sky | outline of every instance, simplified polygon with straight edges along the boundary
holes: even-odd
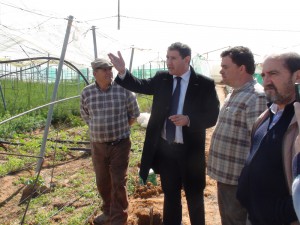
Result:
[[[58,0],[43,1],[39,0],[0,0],[0,57],[9,57],[13,52],[20,57],[26,57],[41,54],[60,55],[69,16],[74,16],[72,24],[70,37],[66,55],[66,59],[79,63],[88,64],[95,57],[94,53],[91,26],[96,27],[98,57],[106,57],[109,52],[116,53],[119,49],[124,57],[127,67],[129,66],[132,48],[134,48],[133,66],[135,67],[153,60],[165,59],[167,47],[172,43],[178,41],[188,44],[192,49],[192,55],[201,55],[212,64],[219,63],[221,51],[231,46],[242,45],[249,47],[255,55],[256,62],[261,62],[264,56],[276,51],[296,51],[300,53],[300,39],[299,0],[275,0],[271,1],[257,0],[246,1],[238,0],[210,0],[206,1],[194,0],[153,0],[149,1],[141,0],[120,0],[120,29],[118,29],[118,0],[86,0],[82,1]],[[11,50],[12,45],[16,45],[16,50]]]

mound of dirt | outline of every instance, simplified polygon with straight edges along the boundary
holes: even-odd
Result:
[[[145,185],[141,185],[137,187],[134,194],[134,198],[146,198],[155,197],[159,196],[162,192],[162,190],[161,186],[156,186],[151,183],[152,182],[147,182],[147,184]]]

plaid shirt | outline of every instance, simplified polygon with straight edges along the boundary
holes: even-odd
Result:
[[[80,100],[80,112],[82,117],[89,126],[90,138],[92,142],[108,142],[130,137],[130,127],[128,121],[133,118],[137,118],[140,114],[138,105],[135,94],[123,88],[114,82],[112,84],[106,91],[102,91],[96,83],[94,83],[89,85],[83,89]]]
[[[222,183],[232,185],[237,185],[239,176],[249,152],[251,143],[251,132],[253,124],[259,115],[267,108],[265,95],[262,86],[255,81],[252,81],[245,84],[242,88],[236,89],[228,95],[220,112],[217,124],[212,137],[208,159],[207,172],[210,177]]]

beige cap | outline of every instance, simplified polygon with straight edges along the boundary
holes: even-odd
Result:
[[[92,63],[91,61],[91,65],[93,69],[94,70],[100,68],[109,68],[113,67],[113,64],[107,60],[105,59],[96,58]]]

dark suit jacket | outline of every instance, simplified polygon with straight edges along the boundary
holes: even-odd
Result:
[[[187,149],[187,153],[185,158],[186,168],[190,178],[195,184],[195,188],[205,188],[205,141],[206,129],[215,125],[219,111],[219,102],[215,87],[214,81],[207,77],[195,73],[194,69],[191,66],[191,74],[184,101],[183,114],[188,116],[190,120],[190,127],[184,126],[182,129],[184,143]],[[153,95],[153,101],[151,113],[147,128],[142,155],[140,173],[141,178],[146,182],[150,167],[158,174],[158,162],[157,151],[162,129],[169,111],[173,87],[173,76],[166,71],[158,71],[154,77],[147,79],[139,79],[135,77],[127,71],[123,80],[117,76],[115,80],[118,84],[131,91],[144,94]]]

